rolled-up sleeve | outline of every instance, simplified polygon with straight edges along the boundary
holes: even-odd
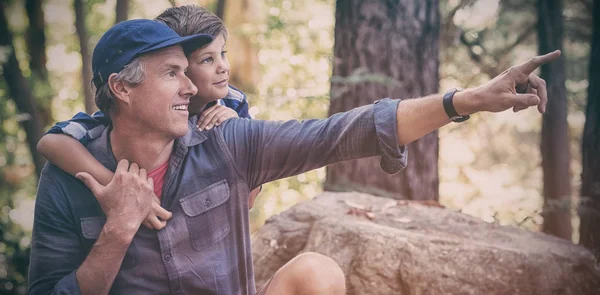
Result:
[[[335,114],[326,119],[316,120],[278,122],[240,119],[231,119],[221,125],[224,144],[231,153],[232,159],[240,171],[246,178],[250,187],[256,187],[267,182],[291,176],[331,164],[343,161],[374,156],[381,156],[381,168],[388,174],[397,173],[406,166],[407,154],[405,147],[398,145],[396,126],[397,107],[401,100],[382,99],[374,104],[356,108],[347,112]]]
[[[373,107],[374,109],[375,126],[378,140],[378,146],[381,159],[380,166],[385,173],[390,174],[394,174],[399,172],[405,168],[407,164],[408,151],[405,146],[399,146],[397,134],[397,110],[400,100],[383,99],[375,102]]]
[[[51,294],[60,295],[74,294],[78,295],[82,293],[81,292],[78,284],[76,278],[76,271],[73,271],[61,279],[55,286]]]
[[[80,244],[67,206],[59,188],[55,185],[47,165],[42,172],[36,200],[31,254],[29,270],[29,294],[81,294],[75,275],[75,271],[85,258],[79,250]]]

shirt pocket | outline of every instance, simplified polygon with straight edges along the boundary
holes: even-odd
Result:
[[[197,192],[187,196],[179,200],[182,210],[184,213],[191,241],[192,247],[196,250],[200,251],[224,238],[230,232],[230,227],[227,207],[230,196],[230,192],[228,184],[226,180],[221,180]]]
[[[80,217],[82,235],[85,239],[90,241],[90,249],[98,238],[106,221],[106,217]],[[120,269],[129,269],[133,267],[137,264],[137,253],[134,241],[132,241],[127,250]]]

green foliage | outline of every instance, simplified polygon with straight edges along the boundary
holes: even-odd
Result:
[[[258,10],[262,13],[255,18],[265,22],[252,24],[247,31],[231,32],[247,34],[257,47],[260,66],[260,80],[256,88],[258,93],[249,95],[250,113],[256,118],[270,120],[321,118],[326,117],[328,108],[331,70],[331,58],[333,50],[334,1],[314,1],[266,0],[259,4]],[[251,223],[251,230],[255,231],[264,223],[265,219],[284,210],[301,201],[310,199],[321,192],[325,176],[324,168],[264,185],[263,189],[250,213]],[[229,54],[236,54],[232,49]]]
[[[15,219],[31,219],[28,212],[19,211],[17,207],[22,203],[24,196],[30,200],[35,190],[35,183],[36,179],[26,145],[23,141],[23,133],[20,129],[18,123],[19,117],[16,113],[14,104],[7,99],[5,91],[0,91],[0,294],[26,294],[26,278],[29,256],[29,245],[31,232],[21,226]],[[0,89],[6,89],[3,79],[0,83]]]

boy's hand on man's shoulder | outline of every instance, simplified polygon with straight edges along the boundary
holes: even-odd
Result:
[[[197,126],[199,130],[209,130],[214,127],[219,125],[226,120],[230,118],[235,118],[239,117],[237,113],[232,109],[222,105],[217,104],[205,110],[205,111],[200,114]]]

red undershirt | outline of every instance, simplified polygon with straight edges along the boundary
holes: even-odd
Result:
[[[149,172],[147,176],[153,180],[154,187],[154,191],[156,195],[160,200],[162,196],[162,189],[164,182],[164,178],[168,169],[168,165],[169,161],[168,159],[165,163],[153,170]]]

